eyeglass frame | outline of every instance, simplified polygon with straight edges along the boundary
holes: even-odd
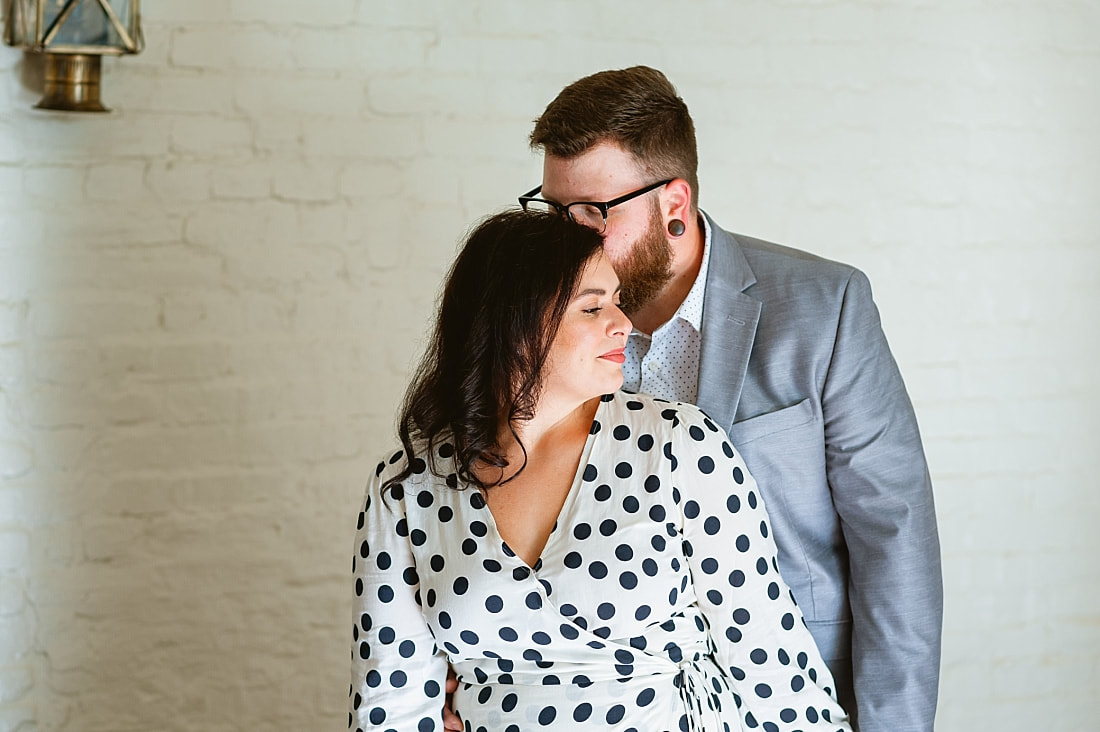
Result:
[[[579,205],[592,206],[601,212],[603,224],[601,232],[606,229],[608,212],[611,208],[667,185],[677,179],[673,178],[656,182],[608,201],[601,202],[595,201],[576,201],[566,204],[562,204],[545,199],[534,197],[543,187],[540,185],[518,198],[519,203],[525,211],[529,203],[540,203],[548,205],[560,214],[565,214],[571,221],[577,221],[569,210],[572,206]]]

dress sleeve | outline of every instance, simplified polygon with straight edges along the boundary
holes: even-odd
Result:
[[[845,712],[836,701],[832,676],[824,663],[790,591],[778,571],[777,552],[763,500],[740,455],[734,449],[723,431],[695,407],[678,406],[672,443],[674,485],[681,510],[684,547],[698,604],[708,623],[717,662],[726,673],[741,703],[740,710],[745,727],[779,730],[851,730]]]
[[[421,610],[418,576],[409,540],[405,510],[404,492],[400,484],[381,491],[387,465],[381,462],[367,489],[363,508],[359,515],[353,558],[354,591],[353,608],[353,639],[351,653],[351,686],[349,692],[349,730],[368,730],[442,730],[443,691],[447,669],[446,658],[438,649]]]

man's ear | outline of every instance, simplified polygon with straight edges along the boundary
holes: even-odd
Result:
[[[687,181],[681,178],[676,178],[666,185],[662,191],[661,198],[662,211],[665,227],[671,219],[678,219],[686,223],[692,221],[692,191]]]

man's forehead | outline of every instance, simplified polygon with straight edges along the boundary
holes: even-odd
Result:
[[[616,196],[636,185],[643,175],[640,167],[630,154],[613,144],[600,144],[577,156],[569,159],[548,155],[544,156],[542,192],[545,197],[562,202],[570,202],[560,199],[581,200],[605,200]]]

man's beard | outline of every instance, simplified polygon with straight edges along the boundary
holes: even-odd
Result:
[[[646,231],[634,244],[628,254],[613,264],[621,283],[620,308],[629,316],[654,300],[672,278],[671,262],[672,258],[671,249],[666,238],[659,207],[656,203],[651,208],[649,225]]]

